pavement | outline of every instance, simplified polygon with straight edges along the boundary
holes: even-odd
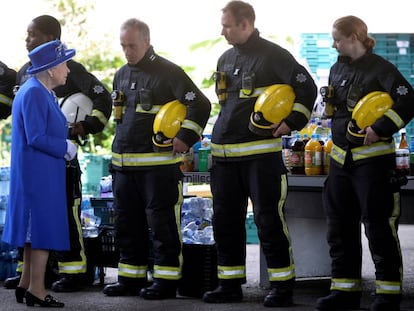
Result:
[[[196,311],[227,311],[234,310],[238,311],[265,310],[270,309],[263,306],[263,298],[268,293],[268,289],[262,288],[260,270],[260,246],[256,244],[247,244],[247,283],[243,285],[244,299],[242,303],[216,304],[207,304],[196,298],[179,296],[175,299],[156,301],[148,301],[138,297],[107,297],[102,292],[103,285],[97,280],[94,285],[82,291],[73,293],[50,293],[54,296],[65,303],[64,310],[83,311],[89,310],[110,311],[160,311],[188,311],[192,310]],[[414,311],[414,225],[401,225],[399,231],[404,264],[403,292],[403,300],[401,306],[401,311]],[[297,280],[294,295],[294,306],[287,308],[281,308],[276,310],[293,310],[298,311],[313,310],[317,298],[326,295],[329,291],[329,277],[302,278]],[[364,290],[361,305],[361,310],[369,310],[369,306],[375,286],[374,271],[366,240],[363,239],[364,256],[363,261],[363,286]],[[5,289],[0,281],[0,311],[10,311],[29,310],[26,305],[16,303],[13,290]],[[104,284],[115,282],[117,277],[117,271],[113,268],[105,268]]]

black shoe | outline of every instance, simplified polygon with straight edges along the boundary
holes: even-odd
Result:
[[[401,296],[399,295],[391,295],[380,294],[376,295],[374,300],[370,306],[370,311],[400,311],[400,304]]]
[[[36,304],[42,307],[51,307],[60,308],[64,307],[64,303],[63,303],[59,301],[55,298],[50,295],[47,295],[43,301],[39,298],[35,296],[28,291],[26,291],[26,296],[25,294],[26,301],[26,305],[31,307],[36,305]]]
[[[27,290],[24,288],[17,286],[15,290],[15,295],[17,304],[18,303],[23,303],[23,300],[25,296]]]
[[[51,289],[55,292],[76,292],[81,290],[85,287],[83,281],[78,278],[69,276],[67,277],[63,277],[57,281],[56,281],[52,284]]]
[[[7,289],[16,289],[20,281],[21,276],[20,274],[14,277],[7,278],[4,282],[4,287]]]
[[[140,295],[140,291],[143,287],[129,286],[125,285],[125,284],[118,282],[117,283],[106,285],[103,290],[103,293],[108,296],[138,296]]]
[[[347,292],[343,291],[333,290],[328,296],[322,297],[317,300],[316,309],[326,311],[335,311],[350,310],[359,309],[360,305],[361,292]]]
[[[154,283],[149,287],[143,288],[140,293],[140,296],[145,299],[150,300],[156,300],[167,299],[176,298],[176,294],[177,290],[176,282],[171,282],[175,284],[168,284],[169,282],[168,281],[164,282],[154,281]]]
[[[240,285],[236,285],[238,286],[232,286],[226,287],[220,286],[215,289],[216,290],[206,292],[203,296],[203,301],[207,303],[222,303],[241,302],[243,299],[243,294],[242,289]]]
[[[293,305],[292,292],[292,290],[281,290],[277,288],[273,288],[269,293],[264,299],[264,303],[263,303],[265,307],[288,307]]]

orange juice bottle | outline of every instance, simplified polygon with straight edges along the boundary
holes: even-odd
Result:
[[[330,135],[329,133],[328,138],[323,148],[323,173],[327,175],[329,173],[329,169],[330,153],[331,152],[333,143],[331,133]]]
[[[316,134],[312,134],[311,139],[306,143],[305,148],[304,157],[305,175],[321,175],[322,173],[322,146],[320,143]]]

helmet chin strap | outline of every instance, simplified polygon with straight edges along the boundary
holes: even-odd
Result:
[[[83,147],[84,146],[89,142],[89,139],[87,135],[83,136],[81,136],[77,135],[75,139],[75,140],[78,145]]]

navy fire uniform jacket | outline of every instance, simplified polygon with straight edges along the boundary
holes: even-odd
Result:
[[[11,113],[11,109],[12,101],[14,97],[13,93],[13,89],[15,85],[16,79],[16,71],[9,68],[4,63],[0,62],[0,119],[6,119]]]
[[[392,147],[391,140],[392,135],[402,128],[411,120],[414,115],[414,95],[412,87],[394,65],[378,55],[369,52],[359,59],[351,63],[348,57],[338,57],[338,61],[331,67],[329,82],[334,88],[334,95],[332,99],[332,103],[336,110],[332,119],[332,136],[334,144],[341,149],[353,148],[358,146],[349,146],[350,144],[346,138],[347,124],[351,120],[353,109],[359,100],[366,95],[374,91],[383,91],[389,93],[394,102],[393,106],[371,126],[380,137],[389,138],[388,142],[383,142],[389,144],[390,148],[380,153],[373,153],[372,156],[395,152]],[[337,162],[344,163],[340,158],[336,158]]]
[[[220,113],[214,127],[212,138],[212,154],[216,161],[227,161],[238,160],[242,157],[255,157],[269,152],[282,151],[281,139],[272,138],[266,139],[251,132],[248,128],[249,121],[257,98],[266,88],[274,84],[289,84],[294,90],[296,97],[292,113],[284,120],[292,130],[300,130],[306,125],[310,117],[316,97],[317,92],[315,83],[306,69],[296,61],[290,53],[281,47],[260,37],[257,30],[245,44],[236,46],[225,52],[218,61],[217,71],[226,73],[226,99],[221,105]],[[245,77],[252,81],[251,95],[243,93]]]
[[[115,75],[113,89],[124,92],[124,111],[121,122],[117,126],[112,148],[112,165],[115,170],[134,170],[147,167],[176,164],[182,161],[182,156],[173,156],[171,151],[160,154],[155,152],[152,140],[154,119],[156,114],[163,105],[176,99],[187,106],[187,115],[179,131],[176,136],[183,141],[190,147],[199,140],[208,119],[211,107],[209,100],[204,95],[194,84],[180,67],[154,53],[152,46],[141,61],[135,65],[123,65]]]

